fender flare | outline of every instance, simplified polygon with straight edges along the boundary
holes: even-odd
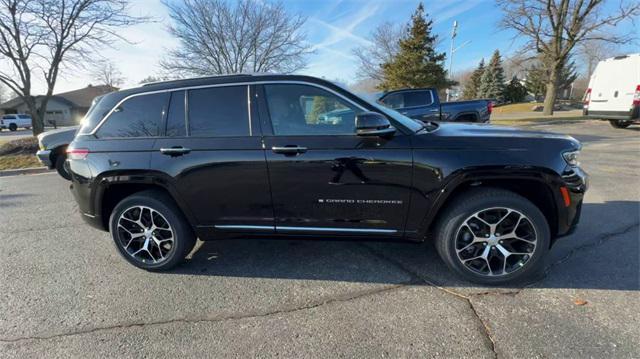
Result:
[[[187,220],[194,229],[196,225],[195,216],[188,205],[182,199],[182,197],[174,184],[170,176],[160,171],[138,170],[122,170],[120,171],[109,171],[102,174],[95,180],[96,186],[91,195],[92,205],[95,214],[102,217],[102,205],[104,201],[104,194],[109,187],[121,185],[146,185],[154,187],[158,187],[166,191],[182,212]]]
[[[440,188],[430,193],[429,196],[433,198],[432,204],[419,226],[418,232],[419,238],[424,238],[442,210],[449,202],[450,199],[462,189],[467,186],[482,185],[483,182],[504,180],[515,181],[519,180],[534,181],[541,183],[547,188],[549,194],[553,200],[551,204],[555,215],[558,216],[563,201],[560,194],[557,190],[563,183],[561,176],[552,170],[547,168],[539,167],[523,167],[517,168],[506,166],[498,166],[494,167],[466,169],[453,172]],[[557,224],[549,223],[552,228]]]

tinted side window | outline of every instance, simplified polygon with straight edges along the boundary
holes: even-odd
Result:
[[[172,93],[168,111],[166,129],[166,136],[186,136],[186,129],[184,113],[185,111],[185,91],[178,91]]]
[[[301,85],[277,84],[279,85],[265,85],[266,99],[274,134],[279,135],[342,135],[355,133],[355,116],[360,110],[355,106],[343,100],[337,96],[327,91],[313,86]]]
[[[417,91],[413,92],[404,92],[404,107],[424,106],[432,103],[432,97],[430,91]]]
[[[190,90],[188,94],[189,100],[188,106],[190,135],[198,137],[237,136],[249,136],[249,125],[247,91],[247,86],[231,86],[227,87],[219,87],[194,90]]]
[[[393,109],[404,108],[404,97],[402,93],[395,93],[385,96],[381,101],[384,105]]]
[[[99,128],[96,134],[98,138],[121,138],[150,137],[159,135],[161,121],[165,110],[168,94],[164,93],[154,94],[137,96],[129,99],[124,102],[114,110],[103,125]]]

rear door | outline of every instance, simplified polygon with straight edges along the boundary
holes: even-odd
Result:
[[[385,139],[378,137],[360,137],[355,134],[355,116],[364,109],[331,90],[310,84],[297,84],[276,83],[263,85],[260,94],[260,117],[267,120],[263,125],[265,149],[269,172],[277,233],[313,233],[339,235],[367,235],[402,236],[411,193],[412,169],[412,156],[409,136],[397,132],[393,138]]]
[[[640,76],[640,56],[622,56],[601,61],[594,72],[592,80],[592,89],[589,107],[589,111],[613,111],[624,112],[628,111],[631,107],[635,90]]]
[[[251,87],[246,85],[225,85],[213,87],[175,91],[171,95],[165,133],[154,145],[151,165],[176,191],[195,217],[198,225],[212,230],[242,232],[252,231],[273,232],[273,213],[269,188],[267,170],[259,126],[252,114]]]

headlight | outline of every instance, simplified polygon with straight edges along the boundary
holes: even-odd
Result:
[[[568,164],[572,166],[576,166],[579,165],[578,157],[580,152],[579,150],[575,151],[565,152],[562,154],[564,159],[567,163]]]

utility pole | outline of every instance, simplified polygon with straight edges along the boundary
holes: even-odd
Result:
[[[453,61],[454,45],[454,41],[457,34],[457,29],[458,23],[454,19],[451,35],[451,42],[449,60],[449,67],[448,74],[451,79],[452,77],[452,65]],[[446,92],[446,101],[450,101],[450,94],[451,90],[449,87]]]

